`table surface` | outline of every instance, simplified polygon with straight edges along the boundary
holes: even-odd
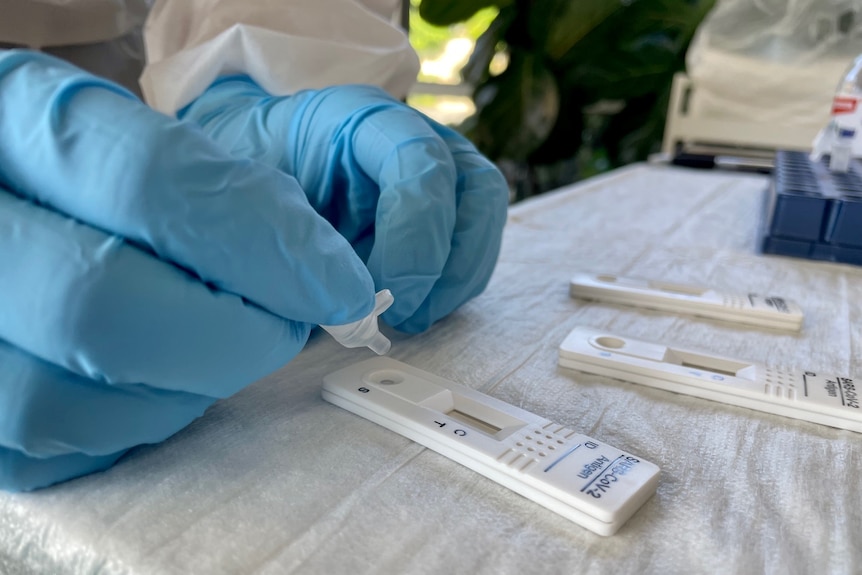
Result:
[[[559,368],[556,351],[569,330],[580,325],[775,366],[824,370],[845,376],[861,372],[862,268],[756,254],[757,232],[766,178],[647,165],[635,165],[511,207],[498,268],[486,292],[421,336],[392,333],[393,358],[473,388],[635,454],[662,467],[658,491],[613,537],[600,537],[440,455],[321,399],[323,375],[372,355],[366,350],[346,350],[319,333],[290,365],[212,407],[200,420],[160,445],[141,447],[108,471],[30,494],[0,494],[0,571],[4,573],[243,573],[517,574],[530,573],[854,573],[862,562],[861,435]],[[583,270],[710,286],[725,291],[769,293],[796,300],[807,313],[802,332],[790,334],[671,314],[575,300],[568,295],[568,279]]]

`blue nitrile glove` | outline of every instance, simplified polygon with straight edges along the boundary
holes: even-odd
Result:
[[[0,488],[30,489],[107,467],[134,445],[161,441],[192,421],[218,398],[225,397],[286,363],[304,347],[312,324],[342,324],[364,317],[374,306],[373,280],[348,242],[311,207],[295,179],[259,163],[230,156],[192,125],[154,112],[121,88],[48,56],[28,51],[0,52]]]
[[[502,174],[463,137],[416,112],[376,87],[348,85],[298,93],[289,97],[271,97],[247,77],[228,77],[217,82],[200,97],[180,112],[180,117],[199,123],[205,132],[231,152],[263,162],[297,178],[313,206],[349,240],[368,267],[378,289],[391,289],[395,304],[381,317],[392,326],[408,332],[422,331],[484,289],[496,263],[508,201],[508,189]]]

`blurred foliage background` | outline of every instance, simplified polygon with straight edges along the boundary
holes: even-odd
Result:
[[[410,37],[423,62],[420,81],[468,86],[466,94],[451,96],[440,106],[440,96],[419,93],[411,97],[410,103],[422,110],[438,99],[434,117],[457,127],[506,172],[516,201],[628,163],[643,160],[660,147],[673,74],[684,69],[685,52],[699,24],[716,0],[411,0]]]

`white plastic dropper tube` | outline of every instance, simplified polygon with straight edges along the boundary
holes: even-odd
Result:
[[[394,301],[392,294],[387,288],[378,292],[375,297],[375,306],[371,313],[358,321],[342,325],[332,326],[321,325],[320,327],[326,331],[337,341],[342,345],[349,348],[367,347],[379,355],[385,355],[391,349],[391,342],[378,329],[378,316],[388,309]]]
[[[853,140],[855,136],[855,129],[839,128],[836,139],[833,143],[831,154],[829,167],[831,171],[844,173],[849,170],[852,154]]]

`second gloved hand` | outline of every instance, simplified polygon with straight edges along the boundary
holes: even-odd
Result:
[[[391,325],[407,332],[421,331],[485,289],[497,259],[508,201],[508,189],[502,174],[462,136],[424,116],[375,87],[359,85],[338,86],[273,98],[247,77],[232,77],[220,80],[180,113],[180,117],[201,125],[205,132],[232,153],[261,161],[296,177],[312,204],[351,244],[366,264],[378,289],[390,288],[395,298],[393,306],[381,317]]]
[[[312,208],[294,179],[267,166],[227,154],[192,125],[156,113],[121,88],[37,51],[0,51],[0,489],[28,490],[108,467],[132,446],[161,441],[190,423],[218,398],[226,397],[285,364],[303,348],[313,324],[345,324],[366,316],[374,306],[373,280],[349,243]]]

